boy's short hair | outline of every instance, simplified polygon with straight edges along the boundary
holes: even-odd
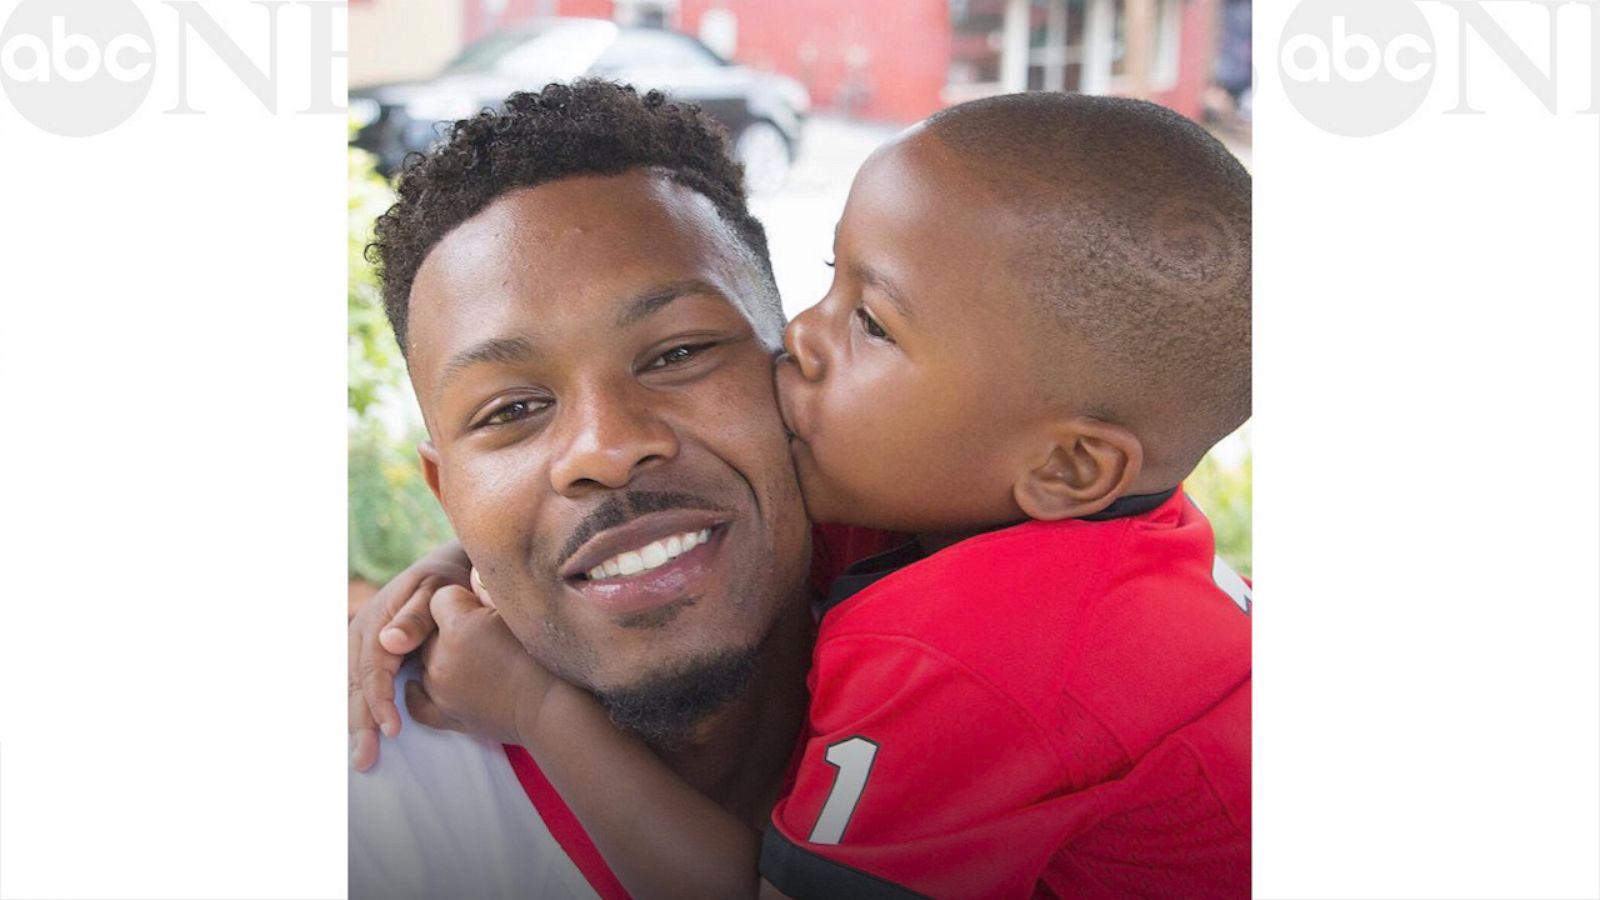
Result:
[[[750,256],[762,290],[755,309],[781,329],[784,320],[763,227],[748,211],[742,167],[730,155],[725,129],[693,104],[673,102],[657,90],[640,96],[633,87],[596,79],[582,79],[569,84],[550,84],[541,91],[511,93],[500,112],[486,110],[452,125],[446,140],[426,154],[411,157],[397,184],[398,201],[376,221],[375,239],[366,256],[378,267],[385,309],[403,353],[408,353],[407,328],[411,285],[426,255],[445,235],[508,192],[575,176],[620,174],[636,168],[651,168],[707,197],[740,246]]]
[[[987,98],[953,107],[931,116],[926,127],[982,183],[1022,218],[1022,239],[1012,255],[1019,282],[1039,309],[1093,353],[1107,408],[1090,411],[1116,422],[1129,407],[1157,398],[1166,401],[1157,444],[1166,461],[1188,471],[1210,447],[1249,418],[1251,405],[1251,177],[1237,159],[1203,128],[1163,106],[1129,99],[1056,93],[1026,93]]]

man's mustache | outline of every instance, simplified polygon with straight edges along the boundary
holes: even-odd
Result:
[[[562,547],[558,560],[567,560],[595,535],[605,530],[622,525],[635,518],[650,513],[678,509],[722,511],[722,507],[706,499],[687,493],[655,491],[632,491],[622,494],[611,494],[579,523]]]

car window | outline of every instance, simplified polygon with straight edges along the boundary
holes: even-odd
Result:
[[[624,30],[595,63],[593,71],[600,74],[613,73],[627,69],[660,69],[677,71],[707,69],[722,65],[721,61],[700,44],[686,37],[665,31],[643,30]]]
[[[465,48],[444,68],[448,72],[474,72],[491,70],[497,60],[523,43],[533,38],[546,29],[530,29],[495,33],[478,40]]]
[[[580,20],[550,24],[489,35],[465,49],[447,70],[453,72],[492,71],[511,76],[537,76],[560,79],[575,77],[589,68],[619,32],[616,25],[602,20]]]

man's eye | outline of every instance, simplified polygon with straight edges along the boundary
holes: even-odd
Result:
[[[833,259],[824,260],[824,265],[830,268],[836,268],[836,261]]]
[[[871,337],[892,342],[886,331],[871,315],[864,307],[858,307],[856,313],[864,331]]]
[[[481,421],[480,425],[495,425],[508,424],[522,419],[543,409],[547,404],[539,401],[531,400],[518,400],[501,405]]]
[[[712,345],[708,344],[700,344],[698,345],[682,345],[670,349],[656,358],[645,369],[658,369],[684,364]]]

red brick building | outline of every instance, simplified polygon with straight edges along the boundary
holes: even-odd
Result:
[[[1197,118],[1215,49],[1219,0],[883,0],[867,3],[856,0],[462,0],[464,40],[470,41],[504,25],[548,15],[599,17],[630,24],[655,24],[700,36],[710,47],[741,63],[786,74],[806,84],[817,107],[885,121],[913,122],[949,104],[987,94],[1034,89],[1141,95]]]

